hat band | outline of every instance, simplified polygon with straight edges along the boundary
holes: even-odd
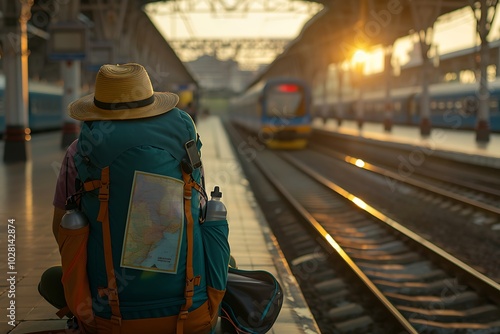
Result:
[[[94,105],[99,108],[102,109],[108,110],[131,109],[138,108],[146,106],[152,104],[155,99],[153,94],[151,97],[141,100],[137,101],[123,102],[108,103],[97,100],[94,96]]]

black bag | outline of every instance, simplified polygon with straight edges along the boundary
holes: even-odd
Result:
[[[260,270],[254,271],[241,270],[230,267],[229,268],[226,290],[222,303],[222,312],[221,316],[224,321],[222,322],[223,330],[228,321],[234,327],[235,333],[245,333],[258,334],[265,333],[270,330],[277,318],[281,309],[283,301],[283,294],[281,286],[274,276],[269,272]]]

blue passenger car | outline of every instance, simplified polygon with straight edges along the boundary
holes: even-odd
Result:
[[[430,104],[430,120],[433,127],[469,130],[476,128],[479,105],[479,83],[464,83],[452,82],[433,84],[429,86]],[[391,90],[392,120],[394,124],[410,125],[415,126],[419,125],[421,120],[420,112],[421,108],[421,87],[417,86],[396,88]],[[385,88],[375,91],[368,91],[363,94],[364,111],[362,116],[356,113],[356,103],[360,102],[357,96],[345,97],[342,101],[343,119],[350,119],[355,120],[359,117],[368,122],[383,122],[386,115],[386,105]],[[492,132],[500,132],[500,79],[488,82],[489,127]],[[328,98],[328,110],[338,110],[338,100],[334,95]],[[316,105],[314,110],[319,111],[322,105]]]
[[[60,128],[62,126],[63,116],[63,107],[62,103],[63,89],[62,87],[50,84],[32,81],[29,81],[28,88],[29,93],[28,106],[28,127],[35,132]],[[0,133],[3,134],[6,125],[5,116],[5,77],[0,75]]]

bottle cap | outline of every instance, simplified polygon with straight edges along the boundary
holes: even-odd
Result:
[[[213,191],[211,192],[211,196],[214,197],[216,197],[221,198],[222,196],[222,192],[220,192],[219,187],[220,186],[215,186]]]
[[[78,206],[76,200],[72,197],[74,196],[71,196],[67,198],[65,206],[65,210],[73,210],[77,208]]]

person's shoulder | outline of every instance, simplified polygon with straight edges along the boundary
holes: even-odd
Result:
[[[77,150],[78,138],[77,138],[69,145],[66,151],[66,155],[73,156],[76,154]]]

